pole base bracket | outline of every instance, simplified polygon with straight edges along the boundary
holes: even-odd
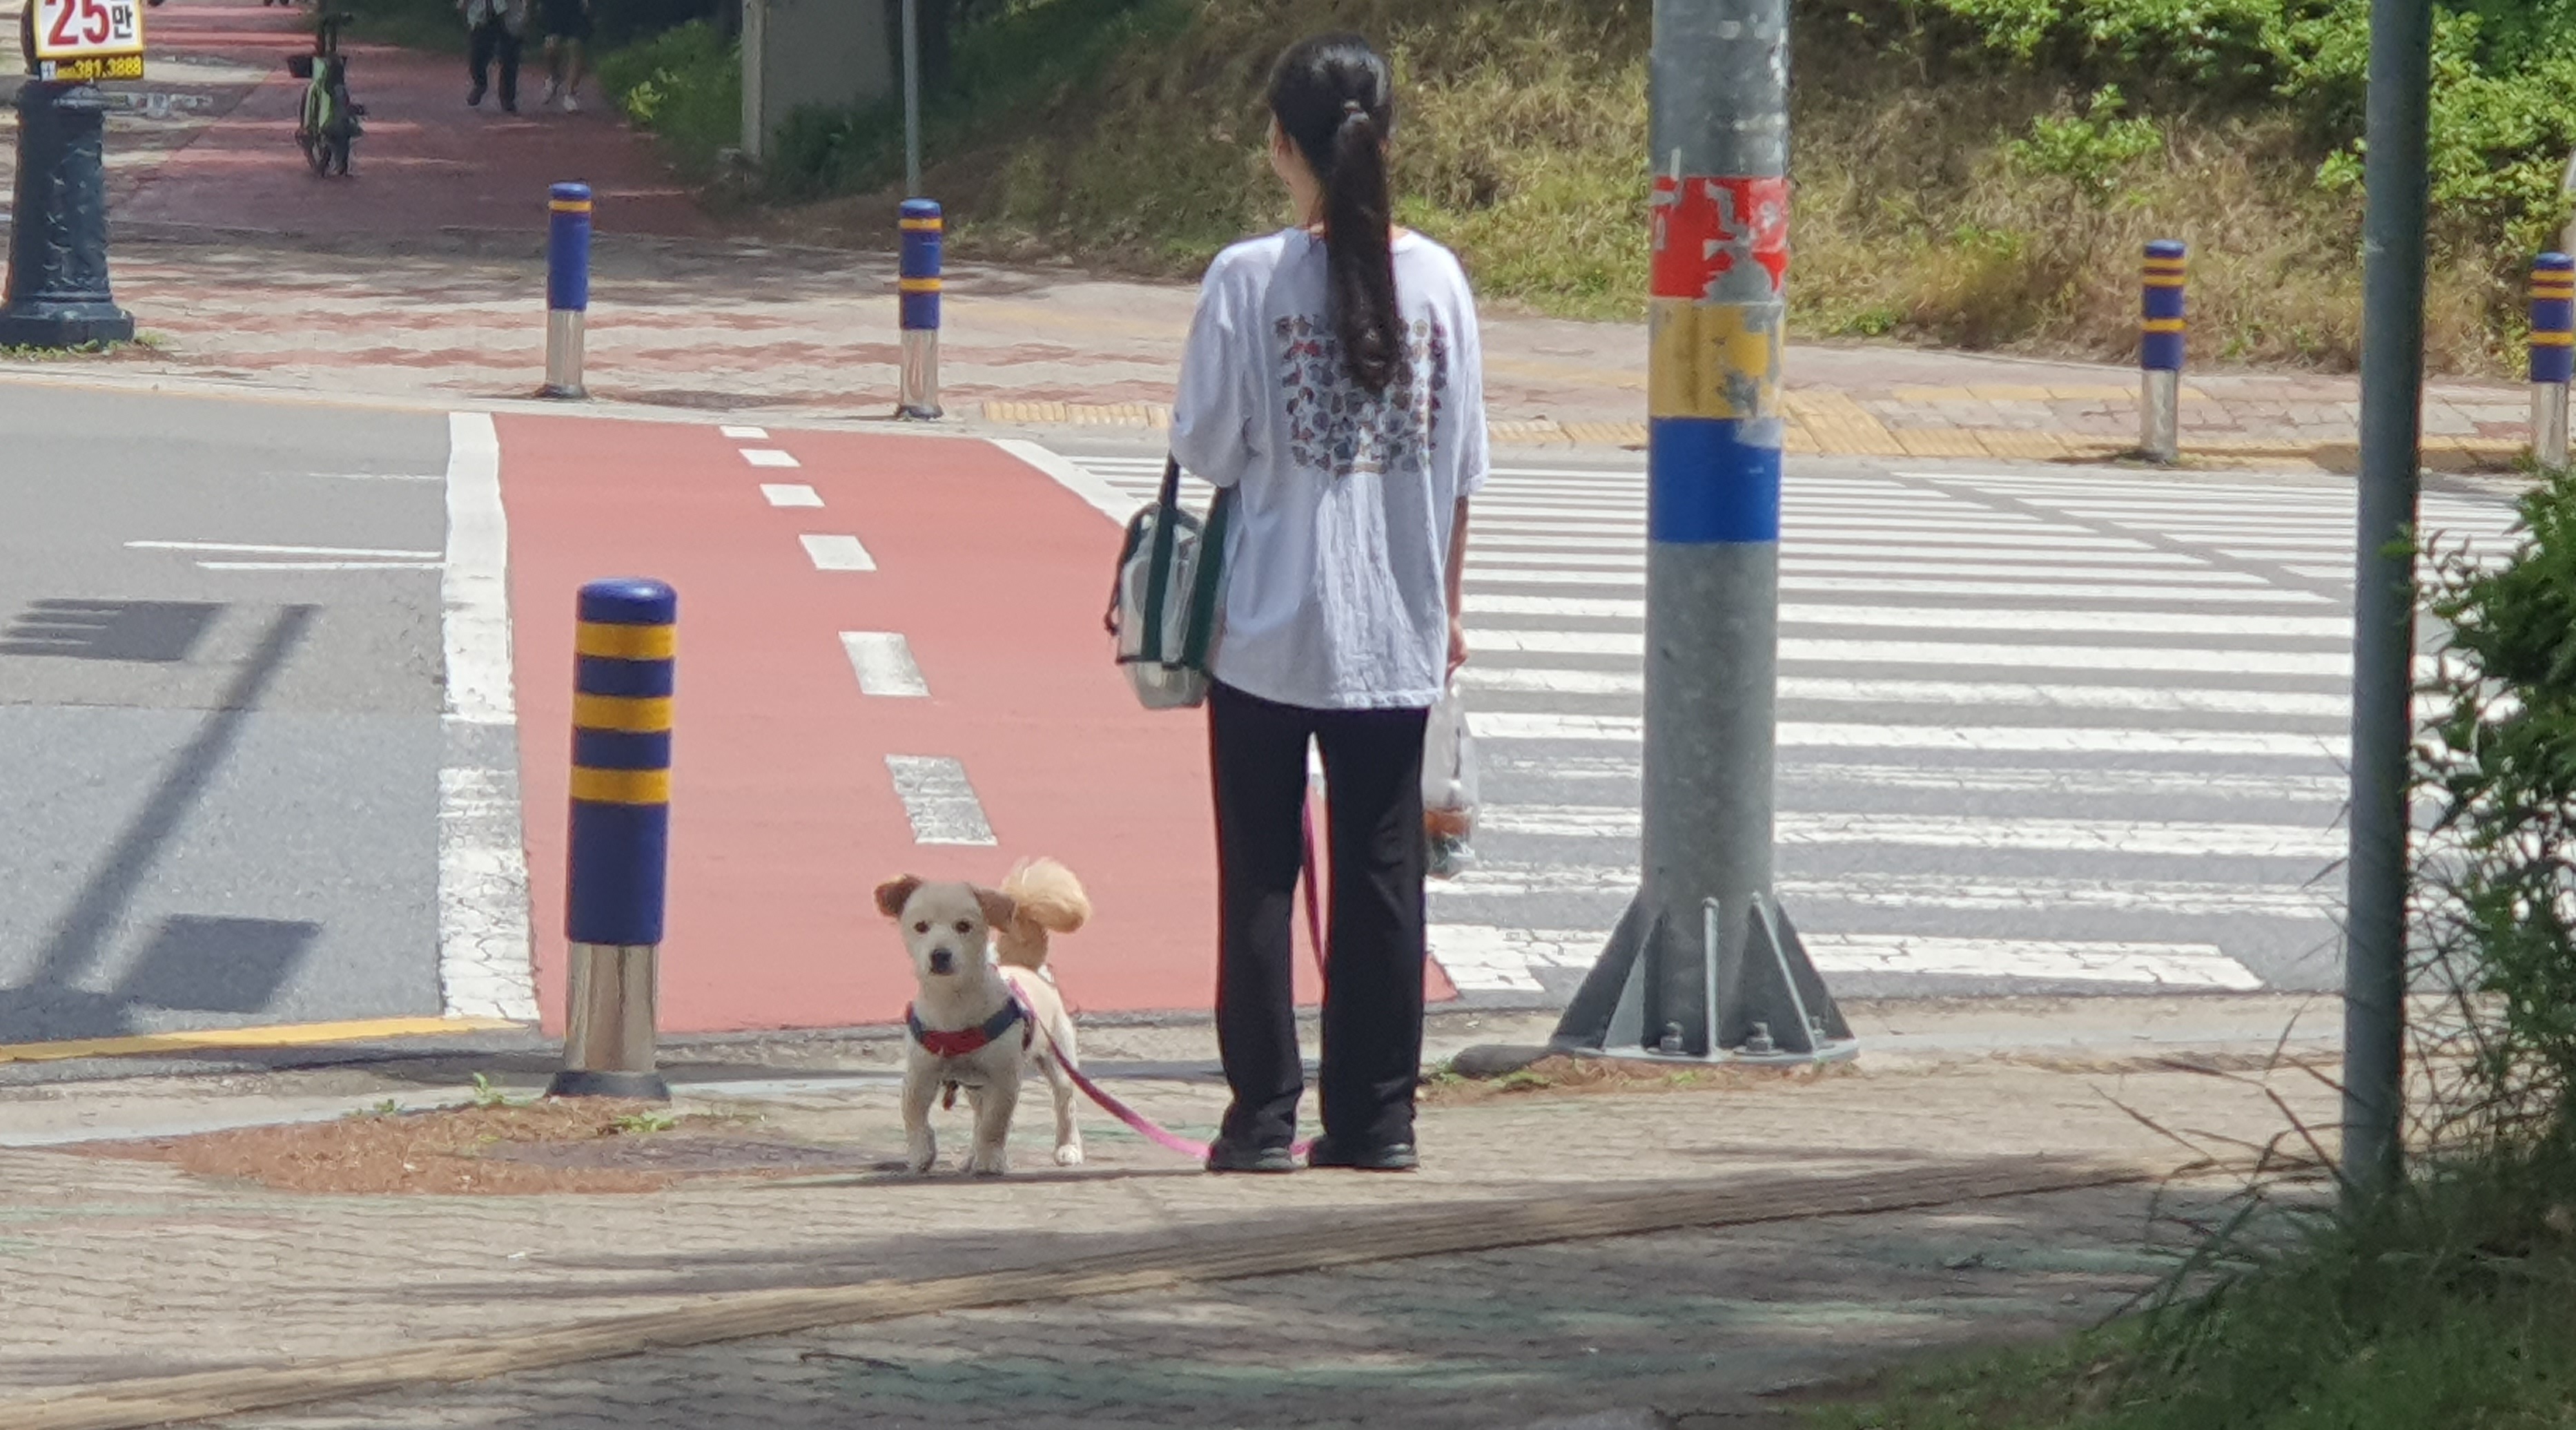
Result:
[[[1720,926],[1712,908],[1700,937],[1670,937],[1665,922],[1634,900],[1549,1040],[1551,1050],[1562,1054],[1685,1064],[1741,1064],[1789,1066],[1850,1060],[1859,1054],[1857,1039],[1815,968],[1787,915],[1765,894],[1752,899],[1741,944],[1736,950],[1716,947]],[[1696,1028],[1658,1019],[1651,1029],[1646,1011],[1653,988],[1674,986],[1660,977],[1659,958],[1701,964],[1700,982],[1710,995],[1701,1007],[1688,1012]]]

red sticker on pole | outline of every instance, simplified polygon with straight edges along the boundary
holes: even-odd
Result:
[[[1786,177],[1658,177],[1654,181],[1651,203],[1652,239],[1651,293],[1658,298],[1703,299],[1723,279],[1747,266],[1760,267],[1770,295],[1782,292],[1788,259],[1788,183]]]

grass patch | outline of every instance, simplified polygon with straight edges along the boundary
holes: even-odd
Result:
[[[704,21],[697,19],[599,56],[594,68],[601,89],[636,126],[654,134],[683,172],[702,176],[712,171],[720,152],[740,144],[742,101],[741,69],[738,45]]]
[[[2358,353],[2360,195],[2346,175],[2358,119],[2341,59],[2351,4],[2291,36],[2282,0],[2223,0],[2183,7],[2142,0],[1794,0],[1797,215],[1790,320],[1801,336],[1876,338],[2124,360],[2135,351],[2138,249],[2151,236],[2193,244],[2193,358],[2350,368]],[[1487,298],[1561,316],[1635,320],[1646,288],[1646,0],[1020,0],[960,37],[954,85],[926,105],[927,187],[948,204],[958,252],[989,257],[1073,257],[1096,267],[1175,279],[1193,276],[1222,244],[1285,220],[1283,202],[1262,160],[1261,91],[1271,57],[1302,33],[1349,26],[1378,39],[1399,67],[1399,216],[1459,250]],[[2447,372],[2500,373],[2519,358],[2518,288],[2528,245],[2558,211],[2554,194],[2528,192],[2562,124],[2483,118],[2449,101],[2427,333],[2431,364]],[[868,203],[809,206],[800,217],[819,238],[880,244],[900,160],[900,113],[801,114],[782,134],[767,182],[780,201],[866,194]]]
[[[2273,1206],[2251,1217],[2175,1284],[2194,1293],[2096,1331],[2041,1348],[1929,1363],[1885,1378],[1862,1403],[1820,1408],[1810,1419],[1821,1430],[2038,1430],[2421,1430],[2425,1426],[2554,1427],[2576,1423],[2576,1223],[2571,1165],[2563,1154],[2454,1163],[2367,1214],[2348,1218]]]
[[[464,56],[469,42],[464,22],[454,0],[330,0],[333,9],[353,16],[346,34],[351,39],[418,50]],[[363,93],[363,71],[353,64],[352,85]],[[305,16],[310,29],[312,15]]]

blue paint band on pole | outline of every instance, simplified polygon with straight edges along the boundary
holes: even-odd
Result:
[[[1777,435],[1767,444],[1747,443],[1744,420],[1659,417],[1649,420],[1648,540],[1681,543],[1767,543],[1779,540],[1782,451]],[[1777,422],[1766,424],[1776,433]]]
[[[2536,383],[2567,383],[2576,379],[2576,257],[2556,252],[2541,254],[2535,262],[2531,282],[2529,317],[2530,325],[2529,380]]]
[[[676,595],[668,585],[647,579],[590,582],[581,589],[578,614],[566,936],[576,944],[619,946],[657,945],[663,939],[671,763],[671,695],[674,687]]]
[[[547,282],[548,302],[546,376],[540,397],[576,399],[587,397],[584,374],[590,261],[593,226],[593,195],[588,185],[571,182],[554,184],[550,190]]]
[[[941,325],[941,292],[944,222],[942,206],[933,201],[914,199],[901,205],[900,327],[907,331],[936,331]]]
[[[2148,370],[2181,371],[2185,361],[2186,246],[2179,241],[2159,240],[2146,245],[2142,290],[2141,367]]]
[[[943,212],[938,202],[912,198],[901,205],[901,257],[898,282],[901,338],[897,417],[932,420],[940,416],[938,346],[941,323]]]
[[[550,311],[584,311],[588,308],[590,257],[593,222],[593,196],[588,186],[580,183],[553,184],[550,195],[550,220],[548,254],[548,304]]]

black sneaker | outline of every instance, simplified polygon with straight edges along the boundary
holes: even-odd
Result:
[[[1299,1168],[1294,1156],[1286,1147],[1248,1147],[1220,1140],[1211,1146],[1205,1165],[1210,1173],[1290,1174]]]
[[[479,107],[487,91],[484,85],[476,85],[470,89],[466,102],[469,107]]]
[[[1342,1148],[1327,1138],[1319,1138],[1309,1150],[1308,1167],[1387,1172],[1408,1172],[1418,1170],[1420,1163],[1415,1147],[1409,1142],[1389,1143],[1367,1148]]]

